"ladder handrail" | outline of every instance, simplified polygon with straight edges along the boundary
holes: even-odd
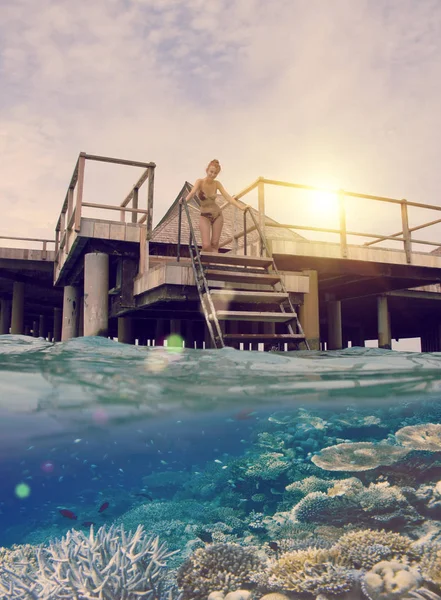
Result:
[[[204,314],[211,338],[214,346],[216,347],[216,337],[214,334],[212,325],[210,321],[202,294],[201,285],[201,281],[206,296],[217,333],[217,336],[220,341],[221,347],[225,347],[222,333],[217,316],[216,310],[211,297],[210,291],[203,267],[195,233],[192,222],[190,217],[189,208],[185,198],[182,198],[182,202],[179,203],[179,226],[178,249],[180,251],[181,222],[182,204],[184,206],[190,230],[189,243],[189,250],[195,281],[199,293]],[[179,253],[178,258],[179,261]]]
[[[288,302],[290,306],[291,312],[295,315],[297,324],[299,331],[304,337],[304,342],[308,350],[310,350],[309,344],[307,340],[300,322],[298,318],[290,297],[280,273],[277,268],[274,260],[268,246],[267,242],[266,237],[262,231],[258,222],[255,216],[252,211],[247,207],[244,212],[244,226],[245,224],[245,213],[249,210],[253,221],[259,234],[261,241],[261,248],[264,248],[268,257],[272,259],[273,267],[275,274],[279,276],[279,282],[281,286],[283,292],[287,294]],[[293,332],[291,324],[288,324],[288,328],[292,334]],[[282,312],[286,312],[282,303],[281,306]],[[246,248],[244,248],[245,253]]]

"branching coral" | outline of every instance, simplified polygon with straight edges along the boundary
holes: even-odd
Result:
[[[272,452],[267,452],[250,458],[247,470],[244,472],[243,476],[249,478],[267,480],[276,480],[289,466],[289,462],[287,461],[282,453]]]
[[[32,575],[18,577],[14,571],[4,566],[0,566],[0,591],[7,594],[10,599],[30,598],[36,600],[56,600],[63,598],[114,600],[115,597],[124,600],[138,600],[142,598],[158,598],[161,579],[165,573],[166,560],[171,554],[159,540],[145,535],[141,525],[133,532],[126,533],[122,527],[111,526],[108,531],[102,526],[95,535],[92,526],[88,537],[81,531],[71,530],[60,540],[37,550],[38,567]]]
[[[310,476],[298,481],[296,481],[286,486],[285,490],[288,498],[294,500],[299,500],[311,492],[326,492],[338,481],[333,479],[327,480],[314,476]]]
[[[312,492],[300,501],[291,511],[291,516],[293,520],[301,522],[322,523],[327,524],[346,523],[359,517],[362,512],[354,500],[344,496],[329,496],[322,492]]]
[[[374,469],[382,465],[392,465],[404,457],[409,451],[408,449],[386,444],[366,442],[357,442],[353,443],[343,443],[324,448],[310,459],[317,466],[323,469],[331,471],[343,471],[356,472]]]
[[[431,451],[432,452],[441,451],[441,424],[428,423],[417,425],[407,426],[402,428],[395,433],[396,440],[407,448],[415,450]]]
[[[422,549],[422,553],[420,565],[425,580],[434,584],[441,585],[441,545],[430,543],[424,545]]]
[[[339,554],[331,549],[327,550],[314,548],[299,550],[284,554],[274,565],[270,567],[266,575],[266,587],[273,590],[314,594],[339,595],[349,591],[353,588],[355,582],[353,573]]]
[[[213,544],[197,550],[182,564],[177,573],[177,584],[182,591],[184,600],[205,600],[212,591],[221,591],[225,594],[249,586],[253,575],[263,569],[264,565],[253,548],[247,548],[234,544]]]
[[[362,579],[362,591],[369,600],[402,600],[403,595],[417,589],[422,582],[422,578],[418,568],[398,561],[382,561],[377,564],[369,571],[365,573]]]
[[[395,533],[382,530],[378,531],[369,529],[364,529],[358,531],[350,532],[342,536],[334,548],[343,557],[350,561],[355,568],[359,568],[368,569],[382,560],[394,557],[400,559],[407,557],[410,558],[418,558],[412,547],[412,540],[405,536]]]

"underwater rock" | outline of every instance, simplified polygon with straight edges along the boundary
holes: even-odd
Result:
[[[223,591],[214,591],[209,594],[207,600],[222,600],[224,599],[224,595]]]
[[[410,449],[434,452],[441,451],[441,424],[428,423],[417,425],[407,426],[402,428],[395,433],[395,437],[400,444]]]
[[[292,596],[290,597],[278,592],[272,592],[274,593],[270,593],[266,594],[259,599],[261,600],[293,600]]]
[[[237,590],[233,592],[229,592],[225,597],[225,600],[249,600],[251,596],[251,591],[247,590]]]
[[[422,578],[418,568],[395,560],[391,561],[382,561],[374,566],[370,571],[366,572],[362,578],[362,588],[363,592],[369,600],[402,600],[404,594],[417,589],[422,582]]]
[[[352,443],[344,443],[324,448],[310,459],[315,465],[325,470],[334,471],[350,471],[359,472],[374,469],[383,465],[391,465],[403,458],[410,451],[407,449],[387,444],[367,442],[356,442]]]

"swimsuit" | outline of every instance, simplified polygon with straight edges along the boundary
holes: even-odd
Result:
[[[201,215],[209,220],[212,225],[216,220],[222,213],[219,207],[216,202],[216,194],[210,196],[206,196],[202,189],[199,193],[199,197],[201,209]]]

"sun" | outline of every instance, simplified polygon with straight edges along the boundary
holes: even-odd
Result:
[[[333,216],[338,214],[339,204],[338,196],[336,193],[319,190],[312,191],[312,196],[311,207],[314,212],[322,215],[323,216]]]

